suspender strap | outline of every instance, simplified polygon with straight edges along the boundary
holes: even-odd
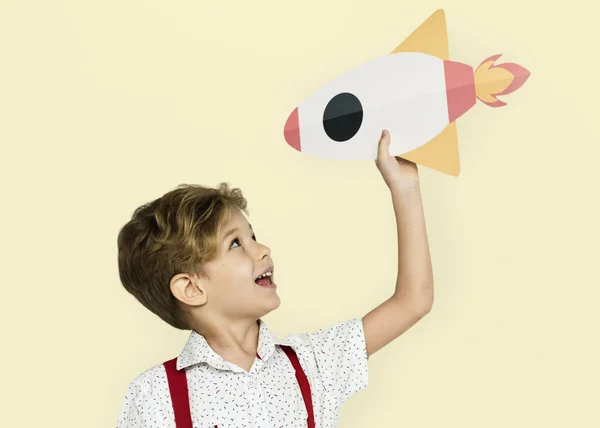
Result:
[[[179,371],[176,369],[177,357],[163,363],[165,368],[175,417],[176,428],[193,428],[191,414],[186,373],[185,369]],[[308,428],[315,428],[314,415],[310,385],[307,378],[293,349],[288,346],[281,346],[295,370],[298,383],[305,403],[308,416]]]
[[[180,371],[176,370],[177,357],[163,363],[166,371],[170,393],[174,411],[176,426],[178,428],[193,428],[191,414],[186,373],[185,368]]]
[[[296,354],[292,348],[288,346],[281,346],[282,350],[286,353],[295,370],[298,383],[305,403],[308,416],[308,428],[315,428],[314,414],[313,409],[310,385],[306,376],[301,366]]]

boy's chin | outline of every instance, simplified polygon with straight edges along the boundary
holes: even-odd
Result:
[[[275,294],[269,298],[265,303],[263,306],[263,313],[260,317],[265,316],[271,312],[275,310],[280,306],[281,302],[280,297]]]

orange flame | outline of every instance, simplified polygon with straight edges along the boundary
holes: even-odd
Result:
[[[496,65],[493,64],[501,55],[499,54],[488,58],[481,63],[474,73],[476,96],[481,102],[493,107],[498,107],[506,105],[506,103],[497,99],[497,95],[504,95],[512,93],[521,87],[530,76],[530,72],[521,66],[513,63],[507,63]]]

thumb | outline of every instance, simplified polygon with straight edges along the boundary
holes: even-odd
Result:
[[[385,130],[383,130],[380,141],[379,140],[378,152],[378,156],[380,159],[384,157],[389,156],[389,150],[390,142],[391,140],[389,131]]]

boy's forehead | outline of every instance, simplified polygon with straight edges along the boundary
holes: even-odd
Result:
[[[251,226],[245,214],[239,210],[234,210],[229,217],[228,222],[227,220],[226,226],[234,227],[239,226],[245,226],[250,225],[251,228]]]
[[[246,216],[241,212],[236,210],[236,211],[231,213],[231,215],[227,221],[223,226],[222,234],[226,236],[230,234],[233,230],[241,230],[248,229],[253,230],[252,226],[249,222]]]

